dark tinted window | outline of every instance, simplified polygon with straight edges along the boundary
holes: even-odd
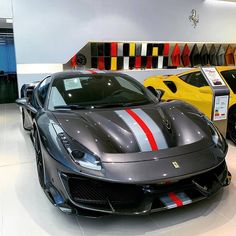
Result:
[[[180,76],[181,79],[187,83],[193,86],[198,87],[208,86],[208,84],[206,80],[200,71],[199,72],[195,72],[183,75],[184,76]]]
[[[96,106],[108,104],[121,104],[126,103],[138,105],[139,104],[146,104],[154,101],[154,96],[136,81],[128,76],[122,75],[96,74],[91,75],[81,75],[74,77],[65,78],[61,79],[55,79],[52,85],[49,102],[49,109],[53,110],[55,106],[75,105],[90,106]]]
[[[47,95],[47,94],[51,80],[51,77],[48,77],[42,81],[39,85],[38,89],[37,90],[38,97],[41,104],[43,106],[45,102]]]
[[[223,76],[227,83],[235,94],[236,92],[236,70],[232,70],[228,71],[225,71],[221,72],[222,76]]]
[[[164,81],[164,82],[169,89],[174,93],[176,93],[177,89],[177,88],[174,82],[170,81]]]

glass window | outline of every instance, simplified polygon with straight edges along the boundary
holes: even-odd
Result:
[[[145,89],[143,86],[133,79],[127,76],[123,75],[95,74],[91,75],[80,75],[75,77],[61,78],[55,79],[53,82],[50,94],[49,103],[49,109],[53,110],[55,106],[75,105],[101,107],[106,104],[111,105],[118,106],[122,104],[128,103],[132,105],[136,105],[147,104],[155,101],[155,96]]]
[[[229,71],[225,71],[221,72],[222,75],[233,92],[234,93],[236,93],[236,70],[227,70]]]
[[[38,98],[42,106],[44,105],[47,95],[47,94],[51,80],[51,77],[48,77],[46,78],[40,83],[38,88],[37,90]]]
[[[198,87],[209,86],[206,80],[200,71],[199,72],[195,72],[183,75],[184,76],[180,76],[180,80],[181,79],[187,83],[193,86]]]
[[[120,85],[121,86],[125,89],[126,89],[137,92],[138,93],[142,94],[142,91],[133,84],[132,84],[127,80],[126,80],[123,78],[118,76],[117,78],[116,76],[117,81]]]
[[[174,93],[176,93],[177,92],[177,88],[174,82],[172,81],[163,81],[166,86]]]

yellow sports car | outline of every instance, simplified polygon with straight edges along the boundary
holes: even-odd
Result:
[[[164,100],[171,100],[176,99],[185,101],[195,106],[196,107],[210,118],[211,118],[212,96],[212,91],[204,77],[199,69],[194,69],[187,72],[176,75],[166,76],[154,76],[147,78],[144,82],[145,87],[147,87],[151,92],[155,93],[157,89],[163,90],[164,94],[162,98]],[[216,67],[218,71],[224,79],[230,90],[230,96],[228,118],[227,136],[236,144],[236,67]]]

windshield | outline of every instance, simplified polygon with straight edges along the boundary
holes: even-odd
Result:
[[[230,87],[234,94],[235,92],[236,94],[236,70],[228,70],[221,72],[222,76],[223,76],[227,83]]]
[[[142,105],[154,102],[155,98],[152,94],[133,79],[127,76],[123,75],[95,74],[90,75],[81,75],[74,77],[55,79],[53,82],[50,94],[48,108],[51,110],[63,108],[72,108],[76,108],[75,104],[80,107],[89,107],[96,108],[117,106],[128,105],[126,106],[138,105]]]

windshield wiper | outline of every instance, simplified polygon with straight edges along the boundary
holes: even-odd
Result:
[[[60,105],[58,106],[54,106],[54,109],[67,109],[76,110],[85,109],[89,109],[89,107],[78,105]]]
[[[148,104],[148,101],[143,101],[145,102],[137,102],[133,103],[129,102],[125,103],[120,102],[118,103],[107,103],[95,105],[83,106],[77,104],[65,105],[54,106],[54,109],[66,109],[75,110],[90,109],[97,108],[95,109],[104,108],[121,107],[128,107],[133,106],[144,105]]]
[[[94,108],[107,108],[118,107],[122,107],[129,106],[133,103],[106,103],[108,104],[94,105]]]
[[[132,106],[141,105],[148,104],[145,102],[146,103],[141,102],[143,103],[138,102],[140,103],[110,103],[98,105],[94,105],[94,108],[105,108],[120,107],[128,107]]]

